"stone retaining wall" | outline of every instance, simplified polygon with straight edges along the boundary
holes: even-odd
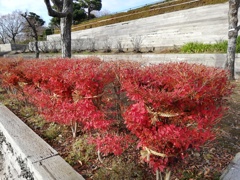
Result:
[[[22,180],[83,180],[85,179],[79,174],[67,163],[60,157],[58,153],[36,134],[16,116],[8,109],[4,106],[0,104],[0,161],[1,159],[0,168],[0,179],[3,180],[15,179]]]
[[[111,60],[115,61],[116,60],[126,60],[142,62],[146,64],[156,64],[160,63],[177,62],[183,62],[201,64],[212,67],[224,68],[226,63],[226,54],[149,54],[145,54],[125,55],[126,54],[118,55],[94,55],[94,56],[106,61]],[[236,54],[235,65],[235,76],[238,80],[240,77],[240,54]],[[73,58],[85,58],[90,57],[93,55],[73,55]]]
[[[28,46],[28,45],[17,44],[13,44],[7,43],[9,44],[0,44],[0,52],[4,52],[17,51],[23,51],[23,52],[27,50]]]
[[[214,43],[221,40],[227,40],[228,28],[228,2],[219,4],[205,6],[163,14],[145,18],[118,23],[100,27],[83,30],[72,32],[73,43],[72,48],[74,50],[81,50],[90,49],[94,45],[97,50],[104,50],[108,44],[113,49],[117,49],[117,45],[120,41],[125,51],[132,49],[138,44],[147,50],[156,50],[160,48],[172,46],[179,46],[189,42],[194,42],[196,41],[206,43]],[[58,34],[47,36],[48,48],[55,46],[54,43],[60,40],[60,35]]]

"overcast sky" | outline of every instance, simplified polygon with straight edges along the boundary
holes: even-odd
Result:
[[[50,17],[48,16],[46,6],[45,8],[44,0],[0,0],[0,15],[2,15],[10,13],[14,11],[15,10],[20,10],[24,12],[27,11],[29,12],[33,12],[39,15],[47,22],[49,22]],[[147,0],[149,1],[143,0],[102,0],[102,10],[106,10],[111,13],[118,12],[132,8],[145,5],[146,4],[150,4],[156,2],[163,1],[161,0]]]

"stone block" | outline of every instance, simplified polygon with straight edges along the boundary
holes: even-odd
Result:
[[[55,150],[42,139],[6,107],[0,104],[0,147],[1,157],[3,161],[2,165],[0,162],[0,175],[2,175],[1,180],[13,179],[17,179],[21,180],[24,179],[47,180],[83,180],[83,177],[78,173],[67,163],[59,156],[56,150]]]
[[[220,180],[240,180],[240,151],[239,154],[238,152],[232,161],[231,161],[229,165],[220,178]]]

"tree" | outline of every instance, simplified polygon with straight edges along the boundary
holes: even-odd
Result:
[[[79,3],[81,7],[86,8],[87,8],[87,12],[88,18],[89,20],[91,16],[90,14],[93,10],[97,10],[97,11],[101,10],[102,6],[102,1],[100,0],[79,0]]]
[[[73,1],[75,0],[51,0],[51,1],[56,8],[57,9],[53,9],[50,3],[50,0],[44,0],[45,3],[48,11],[48,14],[53,17],[57,17],[61,19],[60,21],[61,35],[62,56],[64,58],[71,58],[71,30],[73,15]]]
[[[24,27],[24,19],[20,16],[21,12],[19,11],[13,11],[12,13],[5,15],[1,16],[0,19],[0,26],[1,36],[0,34],[1,39],[4,43],[11,42],[15,44],[17,39],[17,36],[23,31]]]
[[[42,27],[45,23],[45,21],[38,15],[32,12],[29,13],[25,12],[25,14],[21,14],[22,17],[26,20],[27,24],[26,32],[30,37],[34,38],[35,42],[34,41],[35,46],[36,58],[39,58],[39,54],[40,52],[38,46],[38,40],[39,34],[41,31],[42,33],[44,29]]]
[[[73,3],[73,24],[78,24],[82,21],[85,20],[87,16],[84,9],[83,10],[83,6],[82,8],[79,3]]]
[[[49,25],[50,28],[54,29],[57,28],[55,29],[60,29],[60,18],[56,17],[52,17],[54,18],[51,18]]]
[[[2,44],[6,44],[8,42],[8,38],[5,30],[1,25],[0,27],[0,43]]]
[[[85,10],[81,7],[79,3],[73,2],[73,24],[76,25],[74,24],[78,24],[82,21],[85,20],[87,16],[86,15]],[[53,17],[50,21],[50,27],[56,28],[60,28],[60,18],[56,17]],[[57,8],[53,6],[53,9],[55,9]]]
[[[240,29],[240,26],[238,26],[238,10],[240,2],[240,0],[229,0],[229,4],[228,21],[229,25],[228,38],[228,44],[227,55],[227,59],[226,68],[229,70],[230,74],[229,78],[230,80],[234,80],[235,78],[235,58],[236,46],[236,42],[238,34],[238,30]]]

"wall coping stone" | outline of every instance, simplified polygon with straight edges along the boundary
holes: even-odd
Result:
[[[229,165],[224,172],[220,178],[220,180],[239,180],[240,178],[240,151],[239,154],[238,152],[232,161],[231,161]]]
[[[40,180],[84,180],[84,178],[78,173],[66,162],[59,156],[58,152],[54,149],[42,139],[32,130],[5,106],[0,103],[0,131],[5,139],[0,141],[0,149],[2,154],[12,154],[10,160],[13,159],[19,163],[22,162],[26,166],[28,170],[32,175],[33,179]]]

